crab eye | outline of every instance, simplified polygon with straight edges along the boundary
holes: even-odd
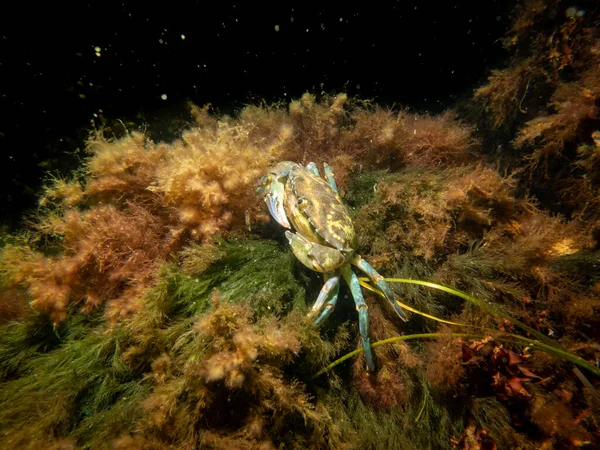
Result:
[[[299,210],[303,210],[308,206],[308,202],[306,199],[302,198],[298,199],[298,207],[301,209]]]

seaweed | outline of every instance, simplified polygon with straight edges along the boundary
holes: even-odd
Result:
[[[588,114],[577,116],[577,131],[549,156],[576,155],[574,170],[587,172],[591,191],[582,191],[562,215],[525,190],[529,174],[533,183],[539,181],[529,158],[508,170],[497,161],[483,162],[486,151],[473,125],[459,121],[452,111],[436,116],[383,107],[345,95],[306,95],[289,103],[248,105],[235,117],[213,115],[207,107],[189,106],[196,121],[171,143],[154,143],[142,132],[130,130],[118,138],[98,129],[90,135],[87,158],[70,178],[50,178],[37,210],[20,235],[6,238],[0,257],[0,308],[8,313],[0,327],[0,438],[5,448],[445,448],[473,446],[537,448],[541,445],[597,445],[597,378],[573,377],[573,363],[589,369],[598,358],[597,246],[593,213],[576,203],[593,194],[597,162],[596,141],[586,136],[597,120]],[[322,277],[305,269],[291,254],[280,229],[271,227],[266,210],[254,193],[257,180],[278,160],[330,162],[343,198],[350,206],[359,242],[357,251],[386,277],[400,277],[413,283],[392,286],[400,302],[425,313],[403,325],[385,311],[374,294],[365,291],[377,370],[366,374],[363,361],[341,355],[361,353],[355,309],[344,286],[335,313],[317,329],[305,316],[322,286]],[[563,94],[591,76],[580,68],[575,29],[587,30],[587,19],[569,19],[559,39],[573,50],[535,67],[545,89],[556,88],[554,115],[568,110]],[[508,99],[496,98],[498,85],[480,96],[500,122],[508,122],[520,107],[535,115],[526,76],[516,70],[520,82]],[[506,45],[527,48],[534,37],[524,26],[540,16],[547,27],[556,26],[550,10],[531,1],[511,32],[518,40]],[[536,153],[532,147],[555,138],[561,127],[550,127],[522,142],[523,155]],[[415,285],[422,279],[453,286],[436,294]],[[567,431],[554,427],[563,419],[577,424]],[[476,331],[455,334],[455,323]],[[513,122],[527,131],[525,117]],[[591,43],[592,31],[577,42]]]
[[[507,127],[505,147],[522,159],[520,165],[525,176],[521,181],[523,188],[535,193],[553,210],[566,216],[580,218],[587,222],[590,230],[598,228],[598,169],[594,133],[598,128],[598,103],[600,95],[600,36],[597,29],[598,9],[589,1],[576,6],[558,0],[548,1],[530,0],[515,12],[514,22],[503,42],[513,54],[505,68],[493,71],[486,84],[477,89],[473,98],[486,109],[485,120],[491,123],[492,128]]]

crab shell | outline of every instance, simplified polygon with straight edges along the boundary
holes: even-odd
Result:
[[[271,172],[271,184],[283,184],[283,191],[280,199],[287,218],[297,233],[298,238],[294,241],[288,237],[295,253],[306,247],[307,243],[314,243],[313,252],[328,253],[334,256],[332,252],[336,250],[342,253],[342,259],[338,258],[339,264],[333,264],[338,268],[353,255],[357,246],[356,234],[348,211],[338,195],[327,182],[309,170],[296,163],[290,162],[284,162],[275,166]],[[308,265],[311,269],[321,271],[318,266]],[[278,221],[286,227],[286,217]],[[304,262],[306,255],[299,259]]]

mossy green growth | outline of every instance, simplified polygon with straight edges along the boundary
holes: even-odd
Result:
[[[480,429],[487,430],[494,439],[499,448],[518,448],[519,444],[523,442],[523,436],[518,433],[515,429],[511,427],[512,419],[509,412],[505,406],[494,397],[484,397],[482,398],[473,398],[469,409],[472,413],[474,424],[477,425]]]
[[[305,291],[298,283],[298,279],[293,275],[298,264],[292,253],[275,242],[265,241],[240,241],[227,243],[222,242],[220,246],[226,251],[226,255],[213,270],[223,270],[226,275],[219,287],[222,300],[233,303],[248,302],[255,318],[273,314],[278,316],[296,309],[305,310]]]
[[[390,176],[388,173],[382,172],[364,172],[355,177],[352,177],[348,184],[344,197],[344,202],[352,208],[359,208],[373,201],[378,183]]]
[[[568,254],[556,259],[556,262],[551,266],[555,269],[571,275],[584,277],[590,285],[600,281],[600,272],[597,267],[600,267],[600,250],[594,250],[586,249],[572,254]]]
[[[150,292],[147,297],[144,309],[133,322],[153,321],[156,326],[178,318],[195,316],[204,313],[210,304],[211,295],[218,289],[220,300],[232,303],[244,303],[250,305],[256,319],[271,314],[280,315],[295,308],[304,308],[304,289],[293,275],[296,262],[291,253],[283,250],[277,243],[269,241],[234,241],[228,242],[221,240],[217,246],[193,244],[181,253],[179,263],[168,264],[162,268],[158,283]]]
[[[459,437],[464,429],[464,415],[466,411],[465,405],[443,399],[435,398],[428,384],[418,372],[412,372],[413,383],[409,392],[409,399],[403,404],[390,409],[369,405],[356,391],[343,388],[332,391],[325,395],[325,401],[336,422],[342,424],[341,429],[342,440],[352,443],[353,448],[374,450],[393,449],[414,449],[449,448],[450,439]]]
[[[206,349],[200,348],[191,327],[211,306],[217,291],[219,301],[247,306],[255,320],[285,314],[295,309],[305,310],[304,289],[294,277],[295,259],[276,243],[265,241],[220,241],[216,248],[191,247],[181,254],[181,260],[164,266],[161,270],[156,285],[146,294],[142,310],[129,320],[111,327],[101,319],[101,311],[91,316],[72,311],[68,319],[55,330],[45,316],[33,316],[25,322],[11,323],[0,328],[0,402],[3,406],[0,412],[0,439],[10,448],[69,437],[84,447],[105,448],[110,447],[110,441],[126,430],[131,430],[143,409],[141,405],[152,390],[153,364],[161,354],[179,355],[184,360],[200,360]]]
[[[13,322],[1,327],[0,338],[0,380],[6,380],[23,375],[26,370],[26,365],[30,358],[48,351],[61,343],[60,339],[56,331],[47,317],[40,315],[34,315],[24,322]]]
[[[0,412],[0,428],[8,448],[18,447],[27,443],[42,442],[67,435],[83,423],[88,417],[111,408],[117,400],[138,387],[134,375],[120,362],[123,333],[118,331],[104,335],[102,328],[78,316],[70,319],[61,326],[60,342],[52,349],[44,353],[33,352],[41,347],[36,343],[27,349],[27,340],[21,342],[21,351],[1,362],[4,369],[16,366],[14,360],[25,354],[29,357],[25,362],[20,362],[18,377],[0,383],[0,402],[4,406]],[[17,331],[21,326],[20,335],[31,330],[31,323],[5,326],[12,329],[11,339],[18,339]],[[0,330],[3,335],[5,330]]]

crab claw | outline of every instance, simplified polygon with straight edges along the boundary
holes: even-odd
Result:
[[[319,272],[328,272],[342,265],[344,261],[344,256],[339,250],[316,243],[310,241],[298,233],[293,233],[287,230],[285,234],[291,247],[293,253],[300,262],[310,269]]]
[[[287,218],[283,204],[285,185],[277,179],[275,175],[269,175],[265,183],[265,188],[266,192],[264,195],[265,202],[272,217],[282,226],[289,229],[292,228]]]

